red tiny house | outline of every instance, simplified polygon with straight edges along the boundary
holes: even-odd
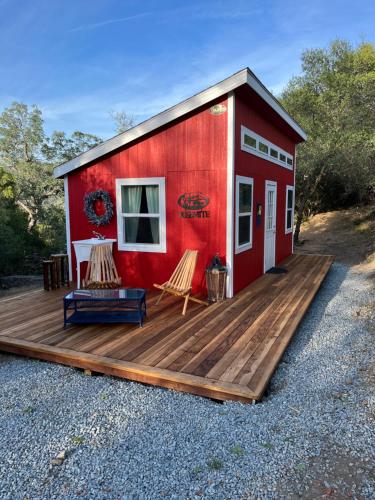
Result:
[[[204,270],[212,256],[218,253],[225,259],[225,206],[220,199],[222,195],[221,185],[226,183],[226,160],[227,119],[225,114],[217,115],[210,113],[211,103],[190,116],[145,138],[115,152],[104,159],[85,168],[79,169],[68,176],[69,190],[69,206],[71,241],[88,238],[96,228],[88,222],[82,209],[82,201],[86,193],[99,188],[109,192],[114,204],[118,204],[116,193],[116,179],[126,179],[165,178],[166,223],[167,233],[166,252],[128,251],[118,250],[118,245],[114,245],[114,256],[117,268],[125,286],[151,288],[154,282],[162,283],[168,278],[186,248],[193,248],[199,250],[199,258],[193,286],[196,293],[204,289]],[[184,193],[200,191],[209,197],[209,204],[207,210],[209,217],[203,218],[182,218],[183,209],[177,204],[179,196]],[[116,213],[108,226],[100,226],[99,230],[108,238],[118,238]],[[72,269],[76,268],[74,252],[72,252]],[[225,107],[226,99],[222,99],[218,102]]]
[[[71,242],[91,238],[93,230],[98,230],[108,238],[116,239],[113,249],[115,262],[124,286],[151,288],[153,283],[166,282],[186,248],[199,250],[199,257],[193,284],[193,293],[205,294],[204,270],[217,252],[229,268],[227,296],[231,297],[264,273],[270,265],[265,263],[265,237],[274,234],[274,266],[292,253],[292,213],[295,159],[295,145],[305,139],[304,133],[249,70],[245,69],[214,86],[79,156],[56,169],[55,175],[65,179],[68,247],[73,279],[75,275],[76,262]],[[114,206],[114,216],[108,225],[97,228],[88,221],[83,210],[83,199],[86,194],[99,189],[108,191]],[[180,203],[180,198],[205,199],[205,207],[196,211]],[[270,181],[275,188],[273,194],[266,192],[266,181]],[[273,219],[266,213],[274,209]],[[267,232],[267,223],[272,226]]]

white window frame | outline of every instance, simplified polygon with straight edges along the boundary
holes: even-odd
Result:
[[[154,177],[152,178],[130,178],[116,179],[116,197],[117,219],[118,248],[121,251],[156,252],[161,253],[166,253],[166,213],[165,190],[165,177]],[[138,217],[158,217],[160,221],[159,227],[160,235],[159,244],[133,243],[125,243],[124,225],[123,218],[130,215],[122,212],[122,196],[121,192],[123,186],[142,186],[145,185],[158,185],[159,189],[159,214],[139,214]]]
[[[293,156],[281,148],[277,146],[263,137],[242,125],[241,126],[241,150],[249,153],[259,157],[283,167],[289,170],[293,171],[294,167],[294,160]],[[256,146],[255,148],[245,143],[245,135],[252,137],[256,142]],[[268,148],[268,153],[263,152],[259,150],[259,144],[260,142],[264,143]],[[271,148],[278,152],[278,159],[277,159],[270,155]],[[284,162],[279,160],[280,154],[285,155],[286,161]],[[288,165],[287,161],[288,159],[292,161],[292,165]]]
[[[293,232],[294,222],[294,215],[295,191],[294,186],[287,185],[286,187],[285,218],[285,234],[288,234]],[[288,207],[288,191],[292,191],[293,194],[292,199],[292,208],[290,209]],[[289,229],[287,225],[287,220],[288,210],[292,210],[291,211],[291,226]]]
[[[235,234],[235,253],[237,254],[248,250],[252,248],[253,234],[253,220],[254,192],[254,182],[253,178],[236,175],[236,209]],[[244,184],[251,185],[252,187],[251,212],[239,212],[239,188],[240,184]],[[250,216],[250,235],[249,242],[239,245],[239,217],[244,215]]]

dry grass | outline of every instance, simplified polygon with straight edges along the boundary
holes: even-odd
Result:
[[[360,270],[375,274],[375,205],[359,207],[349,209],[324,213],[313,216],[310,220],[303,224],[301,232],[300,239],[302,244],[296,247],[296,251],[300,253],[318,253],[335,255],[337,261],[356,267]]]

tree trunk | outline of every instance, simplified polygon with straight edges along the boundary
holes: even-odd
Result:
[[[303,222],[303,218],[304,212],[307,202],[307,197],[305,197],[305,199],[301,201],[301,202],[298,208],[294,233],[294,244],[298,244],[299,240],[299,236],[302,222]]]
[[[311,190],[304,193],[298,208],[297,212],[295,228],[294,233],[294,243],[298,245],[300,231],[303,220],[305,209],[308,204],[309,198],[310,200],[317,189],[326,169],[326,165],[323,165],[319,173],[316,178]]]
[[[28,217],[28,229],[30,233],[34,228],[37,222],[35,217],[34,214],[31,209],[30,209],[22,202],[18,200],[17,203],[20,207],[23,210],[27,213]]]

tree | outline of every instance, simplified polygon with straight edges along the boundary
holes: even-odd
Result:
[[[19,161],[30,162],[40,157],[40,150],[45,138],[41,111],[34,105],[30,109],[24,103],[13,102],[10,107],[5,109],[0,117],[0,158],[3,164],[10,170],[16,166]]]
[[[116,128],[116,132],[119,134],[131,128],[135,125],[135,117],[132,115],[127,114],[125,111],[119,111],[117,112],[113,111],[108,112],[115,123]]]
[[[0,166],[13,175],[17,203],[28,216],[28,226],[30,231],[35,228],[44,201],[50,196],[57,194],[61,188],[51,175],[51,168],[42,162],[42,150],[45,138],[41,111],[34,105],[30,110],[26,104],[14,102],[10,107],[5,109],[0,116]]]
[[[54,131],[50,138],[47,138],[42,148],[43,154],[47,160],[56,163],[61,163],[66,162],[102,142],[102,140],[98,136],[78,131],[73,132],[69,138],[64,132],[58,131]]]
[[[17,203],[28,216],[28,226],[30,231],[34,230],[45,216],[44,212],[51,209],[51,199],[56,206],[61,206],[62,192],[62,182],[53,177],[53,169],[57,164],[67,161],[101,142],[100,138],[94,135],[76,131],[69,137],[63,132],[54,132],[50,138],[46,137],[43,126],[42,112],[35,106],[29,107],[22,103],[14,102],[10,107],[5,109],[0,116],[0,165],[14,177]]]
[[[62,181],[53,177],[53,169],[57,164],[67,161],[101,142],[100,138],[94,135],[77,131],[68,136],[63,132],[54,132],[48,139],[44,131],[42,112],[35,106],[28,107],[26,104],[14,102],[0,114],[0,186],[2,190],[0,194],[0,230],[9,248],[14,247],[15,255],[14,260],[4,246],[2,252],[6,257],[9,269],[16,265],[20,269],[18,249],[23,256],[35,252],[61,250],[65,247],[63,189]],[[9,191],[13,192],[11,197],[5,197],[4,193]],[[28,236],[25,240],[25,230]]]
[[[330,45],[328,49],[313,49],[305,51],[302,55],[302,75],[291,80],[281,96],[281,101],[289,113],[298,121],[308,134],[308,140],[298,148],[296,176],[296,216],[295,241],[298,241],[301,223],[306,215],[313,212],[337,208],[364,200],[367,194],[375,188],[375,174],[373,166],[375,159],[375,51],[373,44],[363,43],[354,49],[347,41],[337,40]]]
[[[29,233],[27,217],[25,213],[17,207],[16,200],[15,182],[13,176],[0,167],[0,232],[1,236],[0,255],[0,275],[4,275],[15,271],[24,272],[24,261],[25,255],[32,253],[32,249],[39,245],[38,239]]]

